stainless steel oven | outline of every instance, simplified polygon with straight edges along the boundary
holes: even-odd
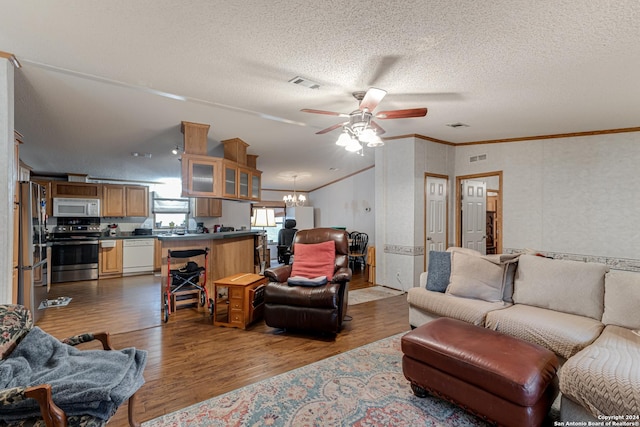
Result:
[[[100,231],[99,218],[58,218],[58,225],[53,231],[51,243],[52,255],[51,262],[52,283],[57,283],[70,281],[93,280],[98,279],[99,242]]]

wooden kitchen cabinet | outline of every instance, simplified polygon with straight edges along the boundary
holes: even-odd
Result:
[[[253,201],[261,201],[261,172],[257,170],[253,170],[251,176],[251,190],[250,199]]]
[[[133,217],[149,217],[149,191],[147,186],[125,186],[126,216]]]
[[[123,240],[100,240],[99,261],[99,277],[110,276],[121,276],[123,271]]]
[[[238,167],[236,163],[232,161],[224,160],[223,163],[223,192],[222,196],[226,198],[230,198],[234,199],[238,198]]]
[[[189,154],[183,154],[182,159],[182,196],[186,197],[190,196],[213,197],[222,197],[222,159],[208,156]]]
[[[101,212],[101,217],[125,217],[125,190],[123,185],[107,184],[103,184]]]
[[[192,154],[183,154],[182,159],[182,197],[199,197],[218,198],[234,200],[248,200],[259,201],[261,194],[261,171],[228,159]]]
[[[144,186],[138,186],[111,184],[103,184],[101,214],[102,217],[147,217],[149,213],[149,202],[148,187]]]
[[[261,193],[261,171],[247,167],[238,166],[238,171],[237,175],[238,183],[238,198],[245,200],[260,201]]]
[[[52,197],[79,198],[95,198],[100,199],[102,195],[102,184],[94,183],[87,183],[63,181],[52,181]]]
[[[162,254],[162,243],[159,239],[155,239],[154,246],[154,271],[160,271],[162,266],[163,259]]]
[[[251,185],[252,181],[251,179],[252,175],[252,171],[246,167],[238,166],[238,171],[237,175],[238,183],[238,198],[248,200],[251,198]]]
[[[206,198],[195,198],[194,215],[196,217],[222,217],[222,199]]]

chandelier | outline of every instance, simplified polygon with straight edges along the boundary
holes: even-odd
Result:
[[[343,130],[335,144],[343,147],[350,152],[359,152],[363,155],[363,147],[366,143],[366,147],[378,147],[384,145],[383,141],[377,134],[375,127],[375,122],[372,126],[372,114],[367,109],[355,111],[350,114],[348,123],[343,126]]]
[[[295,182],[298,175],[293,175],[293,195],[289,194],[283,197],[283,201],[284,201],[287,207],[296,207],[305,206],[306,198],[303,194],[299,195],[296,193]]]

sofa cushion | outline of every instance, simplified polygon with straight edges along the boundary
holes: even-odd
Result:
[[[604,325],[598,321],[590,318],[521,304],[516,304],[506,309],[489,312],[486,317],[485,323],[486,327],[521,339],[541,345],[553,351],[559,356],[567,359],[572,356],[595,340],[601,332]]]
[[[633,329],[640,329],[640,273],[623,271],[609,271],[605,277],[604,310],[602,318],[602,322],[606,325],[612,324]]]
[[[446,292],[460,297],[478,299],[490,302],[499,302],[503,300],[504,288],[507,280],[508,262],[516,261],[519,255],[492,255],[484,256],[478,252],[463,248],[449,248],[451,255],[451,274],[450,281]]]
[[[441,292],[445,292],[449,283],[451,272],[451,255],[449,252],[441,251],[429,251],[429,260],[427,270],[427,276],[426,289],[432,291]]]
[[[295,258],[292,267],[291,276],[297,276],[312,279],[322,276],[326,276],[329,281],[333,278],[335,266],[335,241],[331,240],[319,243],[311,244],[296,243],[294,248]]]
[[[437,316],[449,317],[467,322],[479,326],[484,326],[485,318],[487,313],[493,310],[499,310],[509,306],[503,302],[490,302],[465,298],[461,298],[445,293],[430,291],[423,288],[414,287],[410,289],[407,294],[407,300],[410,306],[415,307],[433,314]]]
[[[592,344],[567,361],[563,367],[560,379],[560,387],[562,394],[586,408],[595,417],[602,415],[615,415],[640,414],[640,352],[640,336],[635,335],[630,330],[620,327],[611,325],[606,327],[598,339]]]
[[[524,255],[519,258],[518,266],[515,277],[513,302],[517,304],[525,304],[557,311],[584,316],[599,320],[602,318],[604,303],[604,276],[608,269],[606,265],[594,263],[550,259],[531,255]]]
[[[30,311],[26,307],[19,305],[5,304],[0,306],[0,360],[4,360],[13,350],[16,346],[33,327],[33,322]]]

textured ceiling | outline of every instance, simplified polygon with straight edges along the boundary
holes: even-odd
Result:
[[[258,154],[264,189],[291,188],[291,182],[278,176],[292,170],[309,176],[297,182],[298,189],[313,189],[374,164],[371,148],[362,157],[345,152],[334,144],[338,131],[319,136],[314,133],[342,120],[337,117],[301,113],[302,107],[349,113],[358,107],[350,92],[376,86],[389,92],[377,110],[429,107],[427,117],[379,121],[389,136],[419,134],[453,143],[640,126],[640,85],[636,76],[640,67],[640,3],[636,0],[605,1],[593,0],[494,0],[490,2],[438,0],[391,0],[370,2],[251,0],[239,2],[205,0],[182,2],[163,0],[68,1],[0,0],[0,51],[14,53],[24,67],[16,71],[16,127],[24,136],[22,159],[37,171],[86,173],[93,177],[151,181],[180,176],[180,164],[169,150],[182,143],[181,120],[210,124],[209,153],[221,154],[220,140],[239,137],[249,144],[249,153]],[[321,89],[313,90],[288,83],[296,75],[321,83]],[[151,159],[130,157],[132,151],[152,153]],[[450,128],[445,124],[462,121],[470,127]]]

